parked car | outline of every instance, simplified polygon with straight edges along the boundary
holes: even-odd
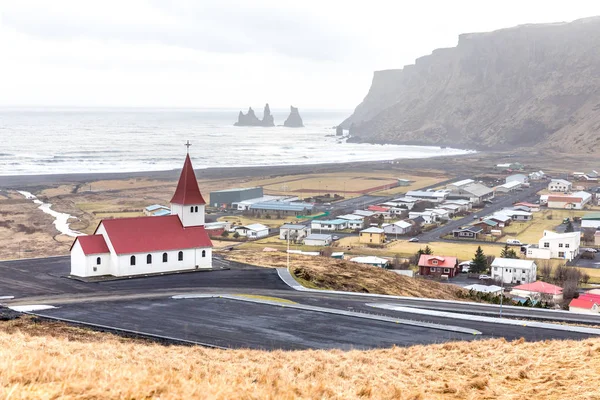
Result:
[[[480,276],[479,274],[479,279],[482,280],[492,279],[491,278],[489,275],[485,274],[481,274]]]
[[[473,215],[473,219],[476,220],[479,218],[478,215]]]
[[[523,244],[520,240],[516,239],[507,239],[506,244],[511,245],[517,245],[521,246]]]
[[[332,240],[338,240],[341,238],[338,236],[334,235],[333,237],[332,235]]]
[[[419,242],[419,239],[417,238],[413,238],[409,239],[409,242]]]
[[[582,248],[581,250],[585,252],[596,253],[599,251],[597,249],[589,248]]]

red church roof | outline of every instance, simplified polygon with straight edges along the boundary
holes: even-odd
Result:
[[[118,254],[144,253],[206,247],[212,247],[212,243],[203,226],[184,228],[178,215],[158,216],[111,219],[102,221],[96,230],[103,226],[107,233],[114,250]]]
[[[536,282],[516,286],[512,289],[528,291],[547,294],[561,294],[564,289],[558,286],[547,283],[540,281],[534,281]]]
[[[109,249],[102,235],[84,235],[76,237],[73,246],[78,240],[85,255],[109,253]]]
[[[197,181],[190,158],[188,153],[186,157],[185,161],[174,196],[171,200],[171,203],[186,205],[201,205],[206,204],[199,189]]]

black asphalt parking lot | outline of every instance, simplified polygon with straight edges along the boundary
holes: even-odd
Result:
[[[169,298],[162,299],[68,304],[55,309],[36,312],[37,315],[62,318],[134,331],[182,339],[199,343],[231,348],[274,349],[292,350],[303,349],[362,349],[435,343],[459,340],[472,340],[477,337],[473,335],[350,317],[226,299],[212,298],[186,299],[177,300]]]

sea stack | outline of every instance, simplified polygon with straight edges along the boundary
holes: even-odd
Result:
[[[246,114],[241,111],[239,112],[238,117],[238,121],[233,126],[261,126],[270,127],[275,125],[273,116],[271,114],[268,102],[265,106],[263,120],[259,120],[251,106]]]
[[[290,114],[286,120],[285,119],[284,126],[287,127],[304,127],[302,119],[299,114],[298,108],[296,108],[292,106],[290,106]]]

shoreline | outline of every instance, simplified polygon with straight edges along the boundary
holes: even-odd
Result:
[[[474,156],[481,156],[481,153],[466,153],[459,155],[443,155],[426,158],[418,158],[376,161],[361,161],[338,163],[306,164],[297,164],[270,166],[233,167],[219,167],[195,169],[198,179],[220,179],[246,177],[289,175],[316,173],[325,173],[364,170],[373,169],[371,170],[383,169],[384,166],[403,165],[408,168],[420,168],[427,169],[443,168],[448,162],[457,158],[464,160]],[[119,180],[137,178],[142,178],[154,180],[177,180],[181,169],[129,172],[101,172],[79,173],[20,175],[12,175],[0,176],[0,190],[12,190],[24,188],[46,187],[50,185],[71,184],[77,184],[102,180]]]

